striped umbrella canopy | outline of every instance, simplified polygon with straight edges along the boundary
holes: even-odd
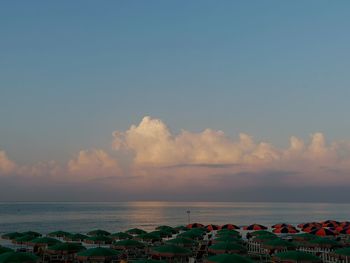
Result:
[[[71,233],[64,231],[58,230],[60,231],[55,231],[48,234],[48,236],[53,237],[59,237],[57,238],[69,236]]]
[[[188,229],[197,228],[204,228],[204,225],[199,223],[191,223],[193,224],[189,224],[186,226]]]
[[[302,229],[304,228],[315,227],[320,227],[318,228],[322,227],[322,224],[317,222],[310,222],[306,223],[298,224],[297,226]]]
[[[107,231],[99,229],[95,230],[94,230],[87,233],[87,235],[92,236],[110,236],[108,235],[112,234]]]
[[[350,227],[346,228],[343,228],[343,229],[339,231],[339,233],[344,234],[350,235]]]
[[[240,229],[237,225],[231,224],[224,224],[226,225],[222,225],[221,228],[222,229],[226,229],[231,230]]]
[[[85,243],[94,244],[100,244],[98,245],[105,244],[111,244],[113,240],[110,237],[101,235],[96,235],[98,236],[93,236],[89,237],[84,240]]]
[[[314,225],[316,226],[309,226],[304,228],[303,227],[301,231],[308,233],[312,232],[313,231],[321,229],[321,227]]]
[[[299,233],[299,230],[296,229],[291,227],[283,227],[279,228],[276,228],[272,231],[275,233],[287,233],[292,234]]]
[[[32,239],[28,244],[32,246],[49,246],[54,245],[58,243],[61,243],[61,241],[53,238],[47,237],[40,237],[38,238]]]
[[[1,237],[2,239],[11,240],[21,236],[23,236],[23,234],[18,232],[11,232],[9,233],[3,234]]]
[[[246,257],[240,256],[242,255],[232,254],[221,254],[219,255],[211,256],[206,259],[205,262],[208,263],[253,263],[254,261]]]
[[[190,247],[197,245],[198,245],[198,242],[194,240],[182,237],[176,237],[178,238],[171,239],[165,242],[168,243],[179,246]]]
[[[295,249],[296,247],[297,246],[293,243],[289,241],[280,238],[276,238],[274,239],[265,241],[262,245],[264,248],[271,249],[285,249],[289,250],[290,249]]]
[[[242,254],[247,252],[247,249],[243,246],[241,244],[230,242],[221,242],[212,245],[208,247],[208,251],[211,253],[216,254],[222,254],[226,253],[235,254]]]
[[[118,241],[113,242],[113,248],[120,249],[126,249],[137,248],[141,248],[145,247],[145,244],[136,240],[128,239],[124,240]]]
[[[131,239],[133,238],[133,236],[127,233],[123,232],[116,232],[118,233],[110,234],[112,235],[108,236],[114,240],[118,240]]]
[[[18,252],[7,252],[0,255],[0,263],[33,263],[38,262],[39,258],[36,256],[30,253]]]
[[[320,222],[320,224],[325,225],[329,224],[340,225],[340,222],[335,220],[328,220]]]
[[[335,228],[341,225],[339,223],[331,222],[326,222],[328,223],[324,223],[323,222],[322,227],[333,228]]]
[[[259,224],[251,224],[253,225],[246,226],[242,229],[246,230],[263,230],[267,229],[267,227]]]
[[[340,226],[345,227],[346,227],[350,226],[350,222],[348,221],[342,221],[344,222],[340,222]]]
[[[64,237],[65,242],[66,241],[70,241],[81,242],[88,238],[88,236],[83,234],[77,233],[75,234],[71,234]]]
[[[77,253],[77,256],[78,260],[89,260],[94,261],[94,260],[98,261],[116,258],[120,255],[121,252],[108,248],[99,247],[97,248],[93,248],[82,251]]]
[[[13,252],[13,250],[7,247],[0,246],[0,255],[4,253],[11,252]]]
[[[283,227],[291,228],[295,228],[293,225],[285,223],[281,223],[273,225],[270,227],[275,228],[285,228]]]
[[[322,261],[320,258],[310,253],[299,251],[284,251],[286,252],[282,252],[276,253],[273,257],[273,259],[277,262],[288,262],[288,263],[292,262],[315,263],[321,263]]]
[[[146,231],[138,228],[134,228],[127,230],[126,233],[133,235],[138,235],[147,233]]]
[[[310,232],[310,234],[316,235],[319,236],[335,236],[339,233],[337,233],[329,229],[323,228],[319,229],[316,229]]]
[[[51,246],[49,246],[46,250],[46,252],[50,254],[59,255],[74,254],[78,252],[87,249],[79,243],[74,243],[68,242],[70,243],[65,242],[67,243],[61,243]]]
[[[204,227],[209,231],[219,230],[220,228],[220,226],[218,225],[210,224]]]
[[[152,255],[163,257],[167,257],[171,258],[176,257],[190,256],[192,253],[192,251],[183,247],[169,244],[150,248],[150,252],[148,252]]]

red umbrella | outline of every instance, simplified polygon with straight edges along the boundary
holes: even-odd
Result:
[[[246,230],[263,230],[267,229],[267,227],[259,224],[251,224],[253,225],[246,226],[242,229]]]
[[[306,228],[315,226],[319,227],[323,227],[321,226],[323,225],[317,222],[307,222],[309,223],[298,224],[298,227],[301,228]]]
[[[344,234],[350,235],[350,227],[346,228],[345,228],[340,231],[339,232],[339,233]]]
[[[232,224],[226,224],[222,226],[221,225],[221,229],[225,229],[232,230],[238,229],[240,228],[236,225]]]
[[[346,227],[350,226],[350,222],[348,221],[344,221],[340,223],[340,226],[345,227]]]
[[[277,228],[272,231],[275,233],[288,233],[292,234],[297,233],[300,231],[296,229],[291,227],[280,227],[282,228]]]
[[[281,228],[285,227],[290,228],[294,228],[294,226],[290,224],[282,223],[280,224],[276,224],[271,227],[274,228]]]
[[[334,236],[338,234],[336,232],[329,229],[323,228],[319,228],[321,229],[317,229],[310,232],[310,234],[313,234],[319,236]]]
[[[321,229],[321,227],[317,226],[308,226],[310,227],[303,228],[302,231],[308,233],[312,232],[313,231]]]
[[[220,226],[211,224],[209,226],[208,224],[205,228],[209,231],[218,230],[220,229]]]
[[[202,228],[205,226],[202,224],[198,223],[195,223],[187,225],[187,228],[191,229],[194,228]]]

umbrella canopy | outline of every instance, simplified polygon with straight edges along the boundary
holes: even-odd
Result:
[[[40,237],[43,235],[39,233],[34,231],[25,231],[27,232],[22,232],[22,235],[29,235],[35,237]]]
[[[176,237],[178,238],[171,239],[165,242],[168,243],[179,246],[190,247],[198,244],[198,242],[194,240],[182,237]]]
[[[243,246],[241,244],[230,242],[219,242],[221,243],[214,244],[208,247],[208,250],[210,253],[217,254],[231,253],[238,254],[246,253],[247,251],[247,249]]]
[[[274,238],[276,239],[268,240],[265,242],[264,242],[262,246],[268,249],[292,249],[296,248],[296,245],[293,243],[289,241],[281,239],[282,238]]]
[[[108,236],[114,240],[119,240],[132,239],[133,237],[133,236],[124,232],[117,232],[119,233],[110,234],[112,235]]]
[[[189,224],[186,226],[188,229],[197,228],[204,228],[204,225],[199,223],[191,223],[193,224]]]
[[[313,239],[317,238],[315,237],[317,236],[307,233],[300,233],[302,234],[297,234],[293,236],[293,240],[298,241],[307,241]]]
[[[21,236],[23,236],[23,234],[18,232],[10,232],[12,233],[7,233],[2,235],[1,238],[4,239],[11,240]]]
[[[272,228],[276,229],[277,228],[284,228],[285,227],[290,228],[294,228],[294,226],[290,224],[284,223],[280,223],[278,224],[272,225]]]
[[[332,239],[326,238],[317,237],[317,238],[312,239],[308,241],[308,245],[311,246],[315,247],[330,248],[340,247],[342,245],[337,241]]]
[[[342,231],[341,229],[339,233],[344,234],[350,235],[350,227],[346,227],[348,228],[343,228]]]
[[[38,262],[39,258],[36,256],[30,253],[16,252],[7,252],[0,255],[0,263],[33,263]]]
[[[256,230],[258,231],[251,232],[250,235],[253,236],[259,236],[264,235],[277,236],[273,233],[265,230]]]
[[[151,234],[156,235],[162,238],[169,237],[170,237],[174,234],[173,233],[167,230],[158,230],[150,232]]]
[[[342,258],[346,258],[344,257],[350,258],[350,247],[345,247],[347,248],[342,248],[334,250],[334,252],[333,253],[338,256]]]
[[[259,224],[251,224],[253,225],[246,226],[242,229],[246,230],[263,230],[267,229],[267,227]]]
[[[337,235],[337,233],[329,229],[323,228],[319,229],[316,229],[310,232],[310,234],[316,235],[319,236],[333,236]]]
[[[52,237],[56,237],[60,238],[61,237],[65,237],[71,235],[69,232],[58,230],[60,231],[55,231],[48,234],[48,236]]]
[[[187,231],[176,236],[179,237],[183,237],[193,239],[199,239],[203,238],[204,233],[196,231],[195,231],[189,230],[191,231]]]
[[[133,235],[138,235],[147,233],[147,232],[141,229],[137,228],[133,228],[126,231],[126,233]]]
[[[299,233],[299,230],[296,229],[291,227],[283,227],[279,228],[276,228],[272,231],[275,233],[287,233],[292,234]]]
[[[178,257],[187,256],[191,255],[192,251],[183,247],[169,244],[168,244],[160,246],[151,248],[150,250],[150,254],[153,255],[164,257]]]
[[[212,224],[210,224],[204,227],[208,230],[206,231],[212,231],[221,229],[220,228],[220,226]]]
[[[211,256],[206,259],[205,262],[208,263],[253,263],[254,261],[246,257],[241,256],[236,254],[221,254],[219,255]]]
[[[17,244],[28,244],[31,240],[35,239],[35,237],[27,235],[23,236],[21,236],[12,240],[12,243]]]
[[[240,233],[238,231],[234,230],[222,229],[224,230],[219,230],[216,234],[216,236],[240,236]]]
[[[179,225],[181,226],[176,226],[174,229],[178,231],[185,231],[189,229],[185,226]]]
[[[112,234],[107,231],[99,229],[95,230],[94,230],[87,233],[87,235],[94,236],[110,236],[108,235]]]
[[[226,225],[222,225],[221,228],[222,229],[226,229],[231,230],[240,229],[237,225],[231,224],[224,224]]]
[[[157,230],[171,232],[173,234],[175,234],[179,232],[179,230],[170,226],[164,225],[162,225],[155,228]]]
[[[113,247],[117,249],[124,249],[137,248],[141,248],[145,247],[145,244],[136,240],[130,240],[129,239],[125,240],[117,241],[113,243]]]
[[[308,253],[300,251],[285,251],[287,252],[283,252],[277,253],[274,255],[275,260],[276,259],[280,262],[304,262],[317,263],[321,263],[322,261],[320,258],[310,253]]]
[[[337,226],[341,224],[339,221],[333,220],[327,220],[319,223],[322,224],[323,227],[330,227]],[[328,226],[329,225],[331,226]]]
[[[92,236],[85,239],[84,242],[92,244],[111,244],[113,240],[110,237],[106,236],[98,235],[96,236]]]
[[[259,236],[255,236],[253,240],[256,242],[261,243],[267,242],[268,241],[273,240],[279,238],[275,235],[257,235]]]
[[[58,240],[53,238],[47,237],[38,237],[40,238],[36,238],[30,241],[29,244],[35,246],[49,246],[54,245],[58,243],[60,243],[62,242]]]
[[[60,243],[52,246],[50,246],[45,250],[50,254],[74,254],[78,252],[87,249],[79,243]]]
[[[81,242],[87,238],[89,237],[86,235],[81,234],[77,233],[75,234],[70,234],[64,237],[64,240],[69,241]]]
[[[308,233],[312,232],[313,231],[321,229],[321,227],[314,225],[315,226],[310,226],[302,228],[302,231]]]
[[[322,224],[321,224],[317,222],[310,222],[306,223],[298,224],[298,227],[304,229],[302,228],[314,227],[318,227],[318,228],[322,227]]]
[[[242,243],[242,239],[237,237],[227,236],[221,236],[223,237],[219,237],[213,240],[213,243],[227,242]]]
[[[9,248],[1,246],[0,247],[0,255],[4,253],[11,252],[13,252],[13,250]]]
[[[140,240],[146,241],[149,242],[153,242],[162,240],[162,239],[159,234],[154,233],[150,232],[152,233],[147,233],[138,235],[135,239]]]
[[[105,259],[116,258],[122,252],[107,248],[99,247],[97,248],[93,248],[82,251],[77,253],[77,258],[81,260],[101,259]]]

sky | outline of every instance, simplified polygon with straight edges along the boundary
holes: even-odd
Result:
[[[349,2],[317,0],[303,1],[204,1],[36,1],[6,1],[0,5],[0,201],[109,201],[132,200],[219,201],[294,201],[343,202],[350,197],[347,190],[350,185],[350,124],[348,120],[350,89],[350,67]]]

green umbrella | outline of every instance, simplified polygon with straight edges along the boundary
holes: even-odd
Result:
[[[81,234],[77,233],[78,234],[70,234],[64,237],[64,240],[68,241],[72,241],[81,242],[87,238],[89,237],[86,235]]]
[[[165,242],[168,243],[175,245],[182,246],[188,247],[186,246],[193,246],[198,245],[198,242],[194,240],[182,237],[176,237],[178,238],[171,239]]]
[[[266,235],[277,236],[273,233],[265,230],[256,230],[258,231],[254,231],[250,233],[251,236],[255,236]]]
[[[207,258],[205,262],[208,263],[251,263],[255,262],[250,259],[236,254],[221,254],[219,255],[211,256]]]
[[[167,230],[155,230],[157,231],[153,231],[149,233],[157,235],[163,238],[168,237],[170,237],[174,234],[171,231]]]
[[[112,234],[107,231],[99,229],[95,230],[94,230],[87,233],[88,235],[93,236],[110,236],[108,235]]]
[[[133,263],[165,263],[167,262],[162,260],[146,259],[139,259],[141,260],[136,260],[130,261]]]
[[[1,246],[0,247],[0,255],[4,253],[11,252],[13,252],[13,250],[9,248]]]
[[[218,238],[217,238],[213,240],[213,243],[226,242],[231,242],[240,243],[244,241],[240,238],[231,236],[223,236]]]
[[[151,255],[155,255],[163,257],[176,257],[187,256],[191,255],[192,252],[189,250],[183,247],[178,246],[169,244],[165,245],[164,245],[156,247],[150,248],[150,253]]]
[[[127,229],[126,233],[134,235],[138,235],[147,233],[147,232],[141,229],[137,228],[133,228],[128,230]]]
[[[86,260],[93,259],[108,259],[117,257],[121,252],[108,248],[99,247],[97,248],[93,248],[82,251],[77,253],[77,258],[80,259]]]
[[[330,248],[339,247],[342,245],[339,242],[333,239],[317,237],[317,238],[312,239],[307,242],[307,246],[313,246],[317,247]]]
[[[58,243],[60,243],[62,242],[58,240],[53,238],[47,237],[38,237],[40,238],[36,238],[30,241],[29,244],[32,245],[45,246],[49,246],[54,245]]]
[[[12,243],[19,244],[28,244],[31,240],[35,239],[35,237],[27,235],[23,236],[21,236],[12,240]]]
[[[116,241],[113,243],[113,247],[117,249],[124,249],[137,248],[141,248],[145,247],[145,244],[136,240],[130,240],[127,239],[127,240]]]
[[[253,240],[256,242],[265,242],[271,240],[279,238],[275,235],[257,235],[259,236],[255,236]]]
[[[8,252],[0,255],[0,263],[34,263],[38,261],[39,259],[38,257],[30,253],[16,252]]]
[[[92,244],[111,244],[113,240],[110,237],[106,236],[98,235],[96,236],[92,236],[85,239],[84,242]]]
[[[212,245],[208,247],[208,251],[214,254],[218,254],[231,253],[239,254],[246,253],[247,251],[247,249],[243,246],[241,244],[230,242],[221,242]]]
[[[283,239],[279,238],[277,238],[270,240],[266,240],[263,244],[262,246],[268,249],[292,249],[296,247],[297,246],[293,243]]]
[[[127,233],[123,232],[117,232],[119,233],[110,234],[112,235],[108,236],[114,240],[118,240],[131,239],[133,238],[133,236]]]
[[[344,258],[345,257],[350,257],[350,247],[345,247],[347,248],[342,248],[334,250],[333,254],[334,253],[336,255]]]
[[[322,262],[322,260],[318,257],[310,253],[299,251],[287,251],[283,252],[280,252],[275,254],[274,256],[277,260],[289,262],[316,262]]]
[[[299,233],[301,234],[297,234],[293,235],[293,240],[300,241],[306,241],[311,240],[317,238],[317,236],[307,233]]]
[[[62,230],[58,231],[55,231],[48,234],[48,236],[53,237],[65,237],[71,235],[71,233],[65,231],[61,231]]]
[[[173,233],[174,234],[178,233],[180,231],[172,227],[165,225],[161,225],[163,226],[159,226],[154,229],[162,231],[164,231],[162,230]]]
[[[179,225],[181,226],[176,226],[174,229],[178,231],[186,231],[189,229],[185,226]]]
[[[22,232],[22,235],[26,235],[36,237],[40,237],[43,235],[39,233],[34,231],[25,231],[27,232]]]
[[[136,237],[135,239],[140,240],[146,241],[149,242],[159,241],[163,239],[158,235],[154,233],[144,233],[146,234],[141,234]]]
[[[218,236],[230,234],[228,235],[240,235],[240,234],[238,231],[234,230],[224,229],[220,229],[222,230],[218,230],[216,235]]]
[[[86,248],[79,243],[60,243],[55,245],[47,247],[46,251],[51,254],[73,254],[86,249]]]
[[[1,238],[4,239],[11,240],[21,236],[23,236],[23,234],[18,232],[10,232],[12,233],[7,233],[2,235]]]

